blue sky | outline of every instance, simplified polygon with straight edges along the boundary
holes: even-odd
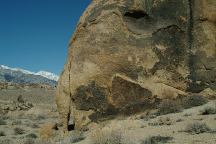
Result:
[[[5,65],[12,67],[17,67],[22,68],[36,72],[40,70],[44,70],[52,72],[57,74],[61,74],[60,73],[66,60],[68,48],[68,43],[70,39],[78,21],[83,12],[89,4],[91,0],[0,0],[0,64]]]

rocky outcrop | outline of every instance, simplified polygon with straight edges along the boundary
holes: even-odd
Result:
[[[17,100],[18,101],[0,101],[0,113],[4,113],[3,114],[8,112],[11,111],[26,111],[32,108],[33,106],[33,104],[26,101],[21,97],[23,96],[19,96]]]
[[[216,89],[216,38],[216,17],[215,13],[216,7],[216,0],[108,0],[93,0],[81,18],[74,34],[70,42],[67,62],[62,73],[58,83],[56,101],[62,122],[64,126],[64,130],[67,130],[68,122],[70,118],[70,112],[75,124],[75,128],[81,128],[93,121],[99,121],[114,117],[118,115],[127,115],[136,113],[155,106],[162,99],[171,98],[173,99],[181,95],[187,95],[188,92],[200,92],[207,88]]]

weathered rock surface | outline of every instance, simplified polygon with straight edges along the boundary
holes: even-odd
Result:
[[[98,121],[114,117],[118,115],[128,115],[152,107],[157,104],[160,99],[171,98],[175,98],[180,95],[187,95],[188,92],[200,92],[207,88],[216,90],[216,6],[216,0],[115,0],[93,0],[79,21],[76,31],[71,40],[68,58],[58,84],[56,100],[59,111],[65,130],[67,129],[67,125],[71,114],[75,123],[75,128],[81,128],[93,121]]]

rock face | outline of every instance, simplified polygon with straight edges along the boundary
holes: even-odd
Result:
[[[75,127],[79,129],[93,121],[99,121],[114,117],[118,115],[127,115],[142,111],[155,105],[162,99],[169,98],[175,98],[180,95],[187,95],[188,92],[200,92],[207,88],[216,89],[216,2],[215,0],[93,0],[81,18],[69,46],[70,47],[67,62],[65,65],[58,84],[56,101],[65,131],[71,114],[75,123]]]

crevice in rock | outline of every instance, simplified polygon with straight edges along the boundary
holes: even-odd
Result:
[[[138,19],[143,18],[149,18],[149,16],[146,12],[142,11],[129,11],[131,12],[127,12],[123,15],[126,17]]]
[[[189,90],[192,85],[192,88],[194,84],[195,86],[196,81],[195,70],[196,72],[194,64],[194,54],[192,53],[193,41],[193,27],[194,23],[193,19],[194,21],[193,16],[193,9],[194,1],[192,0],[188,0],[189,8],[189,15],[188,30],[187,29],[188,33],[188,40],[189,56],[189,63],[190,73],[189,78],[191,81],[190,85],[189,86]]]
[[[193,38],[193,33],[192,35],[193,29],[193,0],[188,0],[189,2],[189,17],[188,32],[188,36],[189,50],[193,49],[192,48]]]
[[[68,68],[69,74],[68,73],[69,83],[69,87],[68,85],[69,88],[70,98],[72,98],[71,91],[71,85],[70,87],[71,79],[71,75],[70,77],[71,69],[71,62],[70,60]]]
[[[202,21],[208,21],[208,18],[202,17],[203,18],[199,18],[198,21],[204,22]]]
[[[184,32],[178,25],[168,25],[168,26],[160,28],[161,29],[158,29],[151,34],[153,35],[163,30],[164,30],[174,27],[179,30],[179,31]]]
[[[204,68],[204,70],[209,71],[213,70],[209,68],[203,63],[202,63]]]

